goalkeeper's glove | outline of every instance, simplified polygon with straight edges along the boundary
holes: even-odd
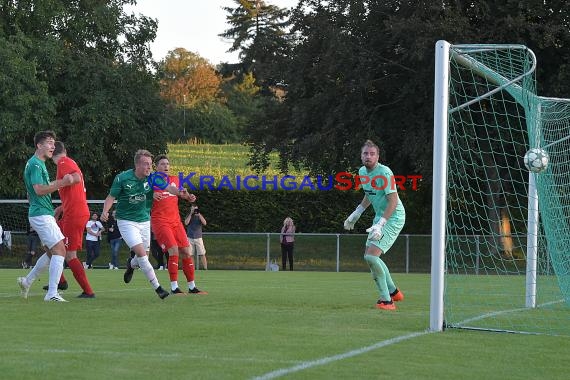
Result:
[[[355,229],[354,228],[354,226],[362,214],[365,210],[363,206],[359,204],[355,211],[351,213],[349,217],[344,221],[344,229],[349,230]]]
[[[377,241],[381,239],[383,235],[383,228],[387,221],[384,217],[381,217],[379,221],[365,231],[369,233],[369,235],[368,239],[372,241]]]

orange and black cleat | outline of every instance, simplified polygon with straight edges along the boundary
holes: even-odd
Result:
[[[396,307],[394,303],[395,302],[389,301],[378,300],[377,305],[376,303],[376,308],[386,310],[396,310]]]
[[[398,289],[397,289],[392,293],[390,293],[391,300],[394,302],[404,301],[404,294]]]

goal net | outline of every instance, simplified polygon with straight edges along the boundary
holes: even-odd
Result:
[[[0,199],[0,224],[2,227],[4,236],[0,253],[0,268],[6,268],[21,267],[24,258],[29,249],[28,234],[30,228],[28,220],[28,213],[29,205],[27,200],[16,200]],[[102,200],[89,200],[88,205],[91,212],[101,213],[104,201]],[[78,253],[80,259],[84,260],[85,252],[85,246],[82,251]],[[54,206],[57,207],[62,201],[54,199]],[[39,256],[32,258],[32,263],[36,263],[35,262]]]
[[[570,335],[570,123],[570,100],[537,96],[535,77],[536,60],[532,51],[523,45],[451,45],[443,40],[436,44],[436,82],[434,116],[434,181],[432,233],[432,289],[430,326],[433,331],[448,327],[560,335]],[[551,156],[546,170],[538,174],[530,172],[523,163],[524,154],[531,148],[542,148]]]

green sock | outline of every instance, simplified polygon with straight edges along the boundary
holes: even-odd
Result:
[[[384,269],[381,264],[383,264],[379,257],[370,255],[364,255],[365,260],[369,266],[375,283],[378,289],[381,299],[387,301],[391,300],[390,295],[386,281],[386,277]]]
[[[378,258],[383,269],[386,277],[386,283],[390,294],[394,292],[396,289],[396,287],[393,281],[390,273],[388,268],[382,259]]]

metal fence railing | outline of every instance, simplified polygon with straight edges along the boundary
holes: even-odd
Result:
[[[366,238],[367,234],[313,233],[296,233],[295,238],[294,258],[295,269],[304,270],[349,271],[368,271],[369,269],[363,259]],[[278,233],[208,232],[203,235],[209,263],[213,267],[223,266],[227,268],[244,269],[271,270],[271,264],[278,264],[281,269],[281,251]],[[428,273],[430,269],[430,247],[431,235],[423,235],[401,234],[389,252],[382,258],[392,271],[407,273],[413,272]]]
[[[204,232],[204,243],[207,251],[208,269],[225,269],[270,270],[270,264],[277,264],[282,271],[279,233],[251,232]],[[296,233],[295,237],[294,256],[294,270],[333,271],[370,271],[363,259],[366,238],[366,234],[315,233]],[[430,235],[418,235],[404,234],[399,236],[390,251],[382,257],[393,273],[430,273]],[[27,252],[27,234],[23,231],[11,231],[11,248],[4,247],[0,256],[0,267],[9,268],[20,267]],[[101,244],[101,254],[94,264],[95,268],[107,268],[110,260],[110,247],[105,237]],[[120,263],[124,263],[129,255],[126,245],[122,244],[119,255]],[[77,254],[85,262],[85,248]],[[200,269],[200,260],[195,260],[196,269]]]

